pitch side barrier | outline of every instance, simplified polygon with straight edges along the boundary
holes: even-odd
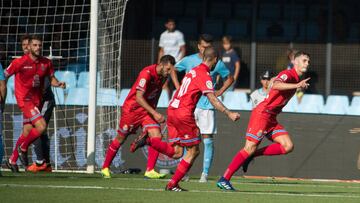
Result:
[[[360,179],[360,170],[356,167],[360,150],[360,133],[354,129],[360,127],[360,116],[341,116],[317,114],[282,113],[277,120],[287,129],[295,145],[294,151],[288,155],[276,156],[265,156],[256,158],[254,163],[250,164],[247,175],[254,176],[282,176],[300,178],[339,179]],[[79,108],[66,111],[57,110],[57,126],[56,137],[54,131],[54,120],[51,121],[48,131],[50,138],[50,157],[55,167],[55,157],[57,157],[56,164],[58,170],[73,170],[80,171],[86,169],[87,108]],[[239,121],[234,123],[221,113],[217,113],[218,133],[215,137],[215,154],[213,167],[210,172],[211,175],[221,175],[239,149],[245,144],[245,133],[250,115],[250,111],[240,111],[241,117]],[[9,157],[17,138],[20,134],[22,125],[22,114],[15,105],[6,105],[4,116],[4,130],[5,158]],[[145,169],[147,153],[146,149],[139,150],[133,154],[129,152],[129,145],[136,135],[132,135],[118,153],[112,165],[114,171],[130,168],[138,168]],[[108,146],[109,142],[116,134],[116,127],[107,129],[97,129],[96,144],[96,162],[97,168],[101,167],[104,157],[104,152]],[[165,156],[160,155],[157,165],[160,168],[174,168],[179,161],[170,159]],[[202,152],[189,174],[198,175],[202,172]],[[268,140],[264,139],[261,146],[269,144]],[[165,109],[160,109],[160,113],[166,113]],[[241,168],[236,175],[242,175]],[[34,157],[30,151],[30,157]],[[62,109],[60,105],[57,109]]]

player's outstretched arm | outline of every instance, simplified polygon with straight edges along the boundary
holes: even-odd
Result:
[[[216,97],[214,93],[207,93],[206,95],[208,98],[211,104],[218,110],[222,112],[228,116],[232,121],[235,121],[239,119],[240,118],[240,114],[235,112],[232,112],[225,107],[220,100]]]
[[[224,82],[222,86],[219,90],[215,92],[215,96],[220,96],[231,86],[234,81],[234,77],[232,75],[228,75],[228,76]]]
[[[137,90],[136,93],[136,102],[141,106],[148,112],[150,113],[157,122],[161,123],[165,122],[165,117],[161,114],[158,112],[148,104],[143,95],[144,95],[144,92],[140,90]]]
[[[58,87],[65,89],[66,88],[66,84],[65,82],[61,82],[57,80],[57,78],[53,75],[54,76],[50,76],[50,80],[51,86]]]
[[[294,89],[300,88],[304,89],[308,88],[309,84],[307,83],[310,78],[308,78],[303,80],[298,83],[287,83],[277,80],[274,81],[272,87],[272,89],[281,90],[279,91]]]

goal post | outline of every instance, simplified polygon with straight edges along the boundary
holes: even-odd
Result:
[[[92,173],[100,168],[103,162],[106,150],[110,141],[116,136],[120,106],[119,98],[121,85],[121,56],[122,34],[127,0],[89,0],[59,1],[46,0],[42,1],[22,0],[15,0],[1,5],[0,10],[1,15],[0,48],[1,53],[0,61],[5,69],[13,59],[22,55],[20,39],[24,34],[35,34],[43,37],[43,48],[42,55],[51,58],[56,69],[55,74],[60,80],[67,82],[68,88],[64,90],[57,88],[53,88],[55,98],[57,106],[51,119],[47,131],[50,142],[50,159],[54,169],[61,171],[85,172]],[[22,114],[17,106],[14,94],[14,76],[8,80],[8,93],[3,122],[4,129],[3,139],[5,151],[4,160],[9,158],[22,129]],[[123,161],[118,154],[114,160],[113,168],[121,170]],[[29,155],[30,162],[35,160],[34,150],[30,150]]]

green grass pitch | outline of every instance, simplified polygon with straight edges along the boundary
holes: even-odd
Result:
[[[13,174],[9,172],[3,172],[3,177],[0,177],[0,202],[48,202],[50,203],[59,202],[142,202],[146,203],[153,202],[159,203],[162,202],[171,203],[186,202],[205,203],[216,202],[267,202],[314,202],[318,203],[323,202],[360,202],[360,183],[345,183],[314,181],[301,181],[266,179],[251,179],[236,177],[232,180],[233,186],[238,190],[235,192],[226,192],[222,191],[216,187],[216,183],[217,177],[212,177],[208,183],[198,183],[198,177],[191,177],[190,182],[183,182],[179,185],[191,191],[179,193],[163,191],[168,180],[146,180],[140,175],[113,175],[113,179],[104,179],[98,174],[91,175],[85,174],[63,173],[43,173],[33,174],[27,173]]]

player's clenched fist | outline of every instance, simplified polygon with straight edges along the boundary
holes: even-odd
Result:
[[[310,76],[309,78],[303,80],[298,83],[297,82],[297,87],[300,88],[307,89],[309,87],[309,83],[306,83],[310,80]]]
[[[229,119],[233,121],[236,121],[240,119],[240,114],[236,112],[229,112],[228,115]]]
[[[164,123],[165,121],[165,117],[161,114],[157,112],[154,114],[154,119],[159,123]]]

